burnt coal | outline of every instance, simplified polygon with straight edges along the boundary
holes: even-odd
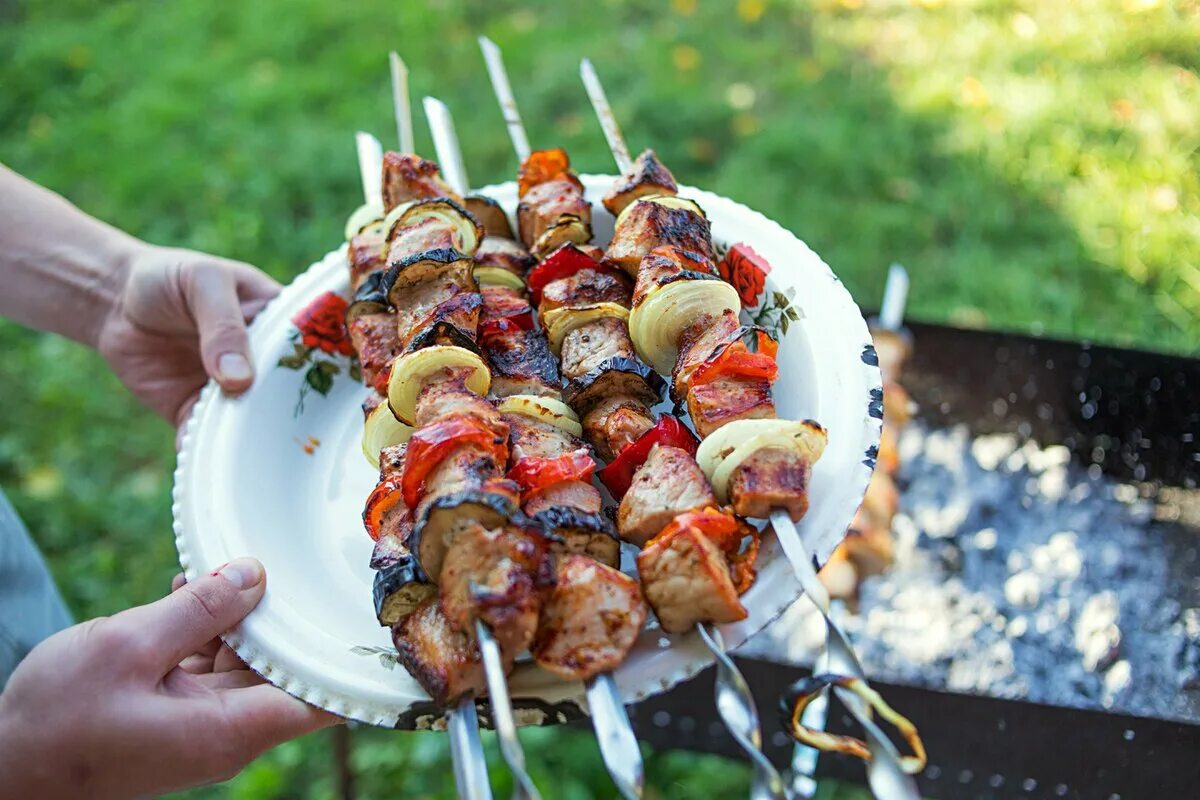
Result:
[[[870,677],[929,688],[1168,718],[1200,720],[1200,577],[1194,491],[1159,492],[1148,486],[1120,482],[1074,461],[1065,446],[1042,446],[1007,433],[972,438],[965,425],[934,429],[915,421],[901,433],[900,510],[893,522],[897,561],[887,574],[863,582],[859,610],[841,616]],[[823,623],[811,604],[802,599],[746,650],[809,665],[823,643]]]

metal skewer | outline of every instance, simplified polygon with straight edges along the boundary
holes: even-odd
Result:
[[[488,771],[481,740],[474,696],[461,697],[456,707],[447,711],[446,720],[458,796],[462,800],[492,800]],[[382,209],[382,175],[383,149],[378,139],[370,134],[359,132],[356,138],[360,175],[367,204],[376,204]],[[412,153],[413,144],[411,110],[408,100],[407,69],[397,53],[391,52],[390,58],[395,116],[400,140],[401,152]]]
[[[762,751],[761,729],[755,701],[747,682],[725,650],[723,638],[716,627],[706,623],[697,626],[702,639],[717,661],[717,677],[715,685],[715,700],[718,712],[726,727],[753,764],[756,773],[751,792],[752,799],[786,800],[786,792],[783,778]],[[620,173],[627,172],[634,163],[597,74],[589,59],[581,60],[580,74]]]
[[[611,674],[605,673],[594,677],[586,683],[586,694],[593,723],[604,762],[621,795],[628,800],[636,800],[641,797],[644,780],[643,760],[623,703]],[[423,102],[439,162],[451,188],[465,196],[469,191],[469,182],[452,117],[446,105],[436,98],[425,97]],[[501,727],[498,722],[496,726],[498,733]]]

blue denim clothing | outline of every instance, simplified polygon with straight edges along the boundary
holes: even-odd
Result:
[[[71,618],[39,552],[7,498],[0,491],[0,691],[16,666],[35,645],[52,634],[72,624]]]

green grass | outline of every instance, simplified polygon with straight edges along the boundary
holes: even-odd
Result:
[[[885,265],[901,260],[913,274],[913,316],[1194,353],[1200,330],[1200,18],[1196,2],[1129,1],[1056,3],[824,0],[805,2],[665,3],[608,0],[579,11],[564,3],[494,2],[428,4],[295,2],[137,4],[41,1],[0,4],[0,159],[99,216],[153,241],[206,249],[250,261],[286,280],[338,243],[344,214],[359,201],[351,133],[359,127],[393,139],[384,53],[398,46],[413,69],[414,95],[437,94],[452,106],[475,184],[506,180],[515,168],[473,39],[484,32],[503,45],[533,142],[565,145],[582,171],[612,170],[575,73],[581,55],[596,61],[632,146],[653,145],[682,179],[751,204],[798,233],[834,267],[864,306],[876,304]],[[169,514],[172,432],[131,402],[93,354],[0,322],[0,481],[32,528],[77,616],[103,614],[162,595],[175,568]],[[447,796],[448,762],[442,739],[359,729],[355,734],[362,795]],[[332,776],[325,744],[314,738],[279,749],[228,786],[196,794],[215,797],[330,796]],[[608,797],[595,746],[587,736],[529,732],[536,772],[563,797]],[[744,796],[749,773],[720,760],[661,753],[649,762],[654,797]],[[418,118],[418,145],[432,150]]]

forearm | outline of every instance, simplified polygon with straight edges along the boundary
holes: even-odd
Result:
[[[100,331],[126,280],[131,259],[142,242],[84,213],[60,196],[33,183],[0,164],[0,315],[36,329],[58,333],[95,348]]]

